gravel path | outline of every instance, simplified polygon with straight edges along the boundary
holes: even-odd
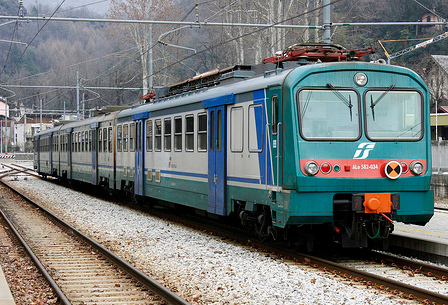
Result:
[[[274,256],[228,242],[219,238],[152,217],[140,212],[67,189],[51,183],[33,178],[20,178],[16,181],[10,180],[14,186],[26,190],[30,196],[38,196],[44,200],[43,204],[51,210],[56,211],[64,218],[117,253],[166,286],[175,291],[182,297],[193,304],[346,304],[409,304],[392,297],[386,296],[362,286],[358,288],[341,282],[340,278],[334,278],[329,274],[323,274]]]

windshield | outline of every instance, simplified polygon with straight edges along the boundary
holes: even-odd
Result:
[[[368,91],[365,96],[367,125],[367,135],[370,140],[419,140],[423,136],[422,111],[422,99],[420,94],[415,91],[392,91],[391,87],[389,90],[373,91]]]
[[[360,137],[359,118],[359,101],[357,93],[352,90],[334,88],[330,84],[331,89],[316,90],[306,89],[300,91],[298,95],[300,129],[303,137],[310,140],[355,140]]]

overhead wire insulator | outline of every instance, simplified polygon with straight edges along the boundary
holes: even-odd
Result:
[[[19,8],[18,17],[22,18],[24,17],[23,6],[23,0],[19,0]]]

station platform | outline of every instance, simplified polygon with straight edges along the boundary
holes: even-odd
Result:
[[[411,225],[397,222],[395,225],[395,229],[390,238],[389,249],[396,251],[397,250],[404,255],[411,256],[417,256],[427,260],[448,265],[448,211],[438,210],[436,209],[434,215],[431,219],[425,226]],[[436,203],[436,208],[439,206]]]
[[[0,304],[3,305],[15,305],[15,302],[5,277],[3,270],[0,267]]]

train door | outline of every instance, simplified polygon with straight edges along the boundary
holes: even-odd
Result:
[[[37,172],[40,172],[40,157],[41,151],[40,140],[39,136],[35,136],[34,139],[34,162],[35,166],[34,166]]]
[[[226,202],[226,128],[226,106],[223,105],[208,108],[209,151],[208,156],[208,207],[207,212],[220,215],[226,215],[227,213],[225,202]]]
[[[134,191],[136,195],[144,196],[144,140],[143,142],[144,136],[144,120],[136,120],[135,123],[136,128],[135,143],[135,174]]]
[[[48,146],[49,154],[49,169],[48,171],[50,175],[53,175],[53,170],[54,166],[53,157],[54,144],[53,133],[50,133],[48,138],[49,142],[49,148]]]
[[[72,128],[68,128],[67,130],[66,128],[67,138],[67,147],[68,145],[67,154],[67,179],[71,179],[72,177],[72,156],[73,142],[73,138],[74,136],[72,132]]]
[[[269,124],[267,126],[267,131],[270,136],[270,141],[267,137],[267,146],[270,150],[272,158],[272,175],[273,179],[269,180],[269,184],[272,184],[277,186],[281,185],[281,175],[282,177],[281,168],[281,138],[282,127],[281,120],[282,122],[281,113],[281,87],[269,87],[266,96],[267,116]]]
[[[97,186],[98,182],[98,131],[98,122],[94,122],[96,123],[91,123],[90,128],[91,128],[90,133],[91,131],[91,139],[89,136],[89,141],[91,141],[92,162],[92,184]]]

